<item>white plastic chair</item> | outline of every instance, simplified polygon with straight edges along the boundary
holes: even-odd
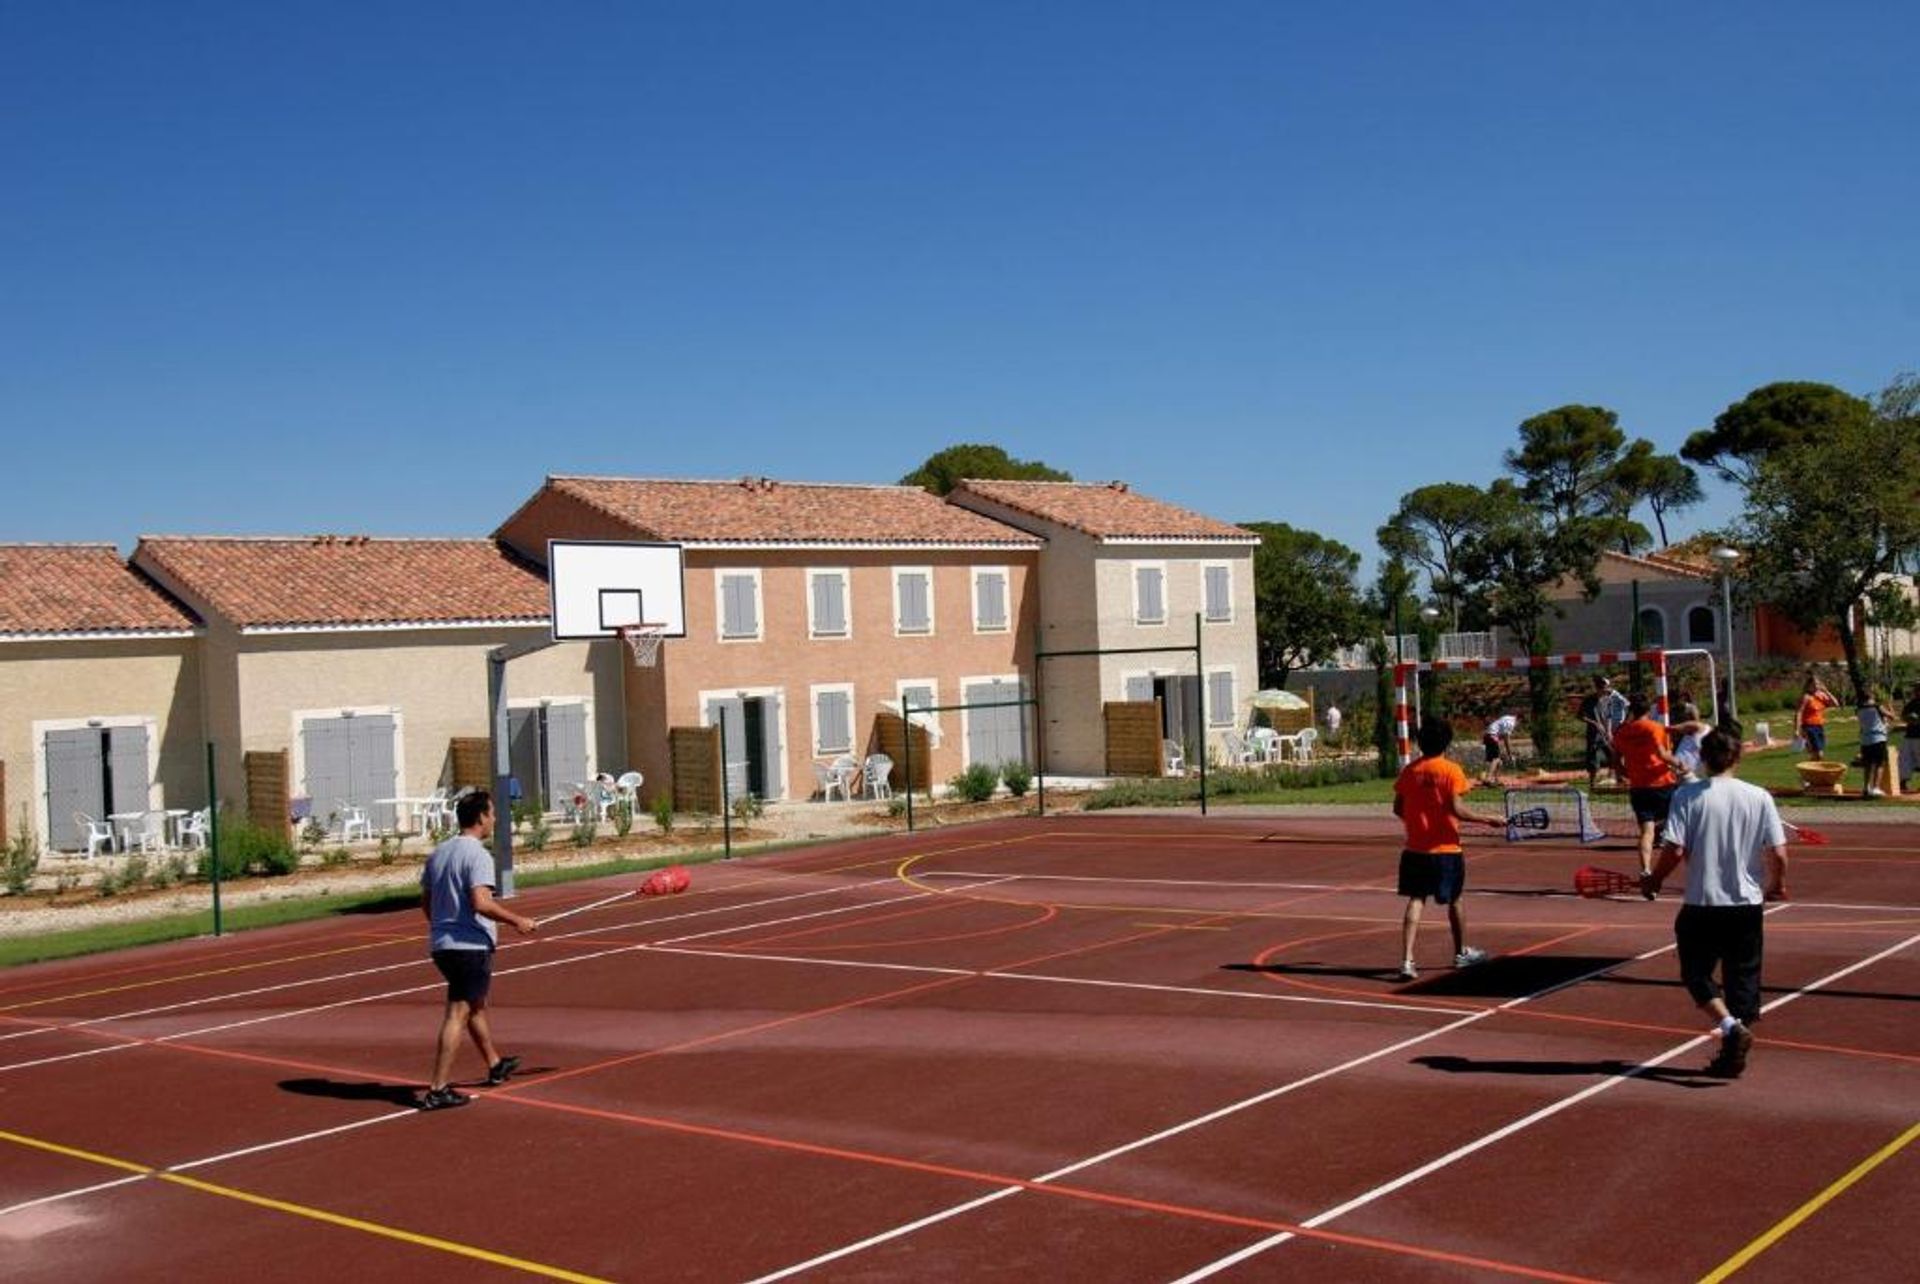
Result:
[[[97,855],[103,849],[110,853],[114,850],[114,834],[111,824],[103,820],[97,820],[84,813],[76,811],[72,814],[76,825],[80,827],[87,844],[87,857],[91,858]]]
[[[166,845],[166,819],[164,811],[149,810],[135,820],[128,823],[123,832],[123,850],[131,851],[136,849],[143,853],[153,853],[164,849]]]
[[[1253,763],[1256,759],[1255,753],[1237,732],[1227,731],[1222,733],[1222,758],[1231,765],[1243,765]]]
[[[633,770],[628,770],[620,775],[614,782],[616,791],[628,800],[630,806],[637,811],[639,806],[639,792],[644,781],[643,773]]]
[[[891,758],[884,754],[874,754],[868,756],[865,763],[865,777],[869,796],[874,799],[891,798],[893,794],[890,782],[890,774],[893,766]]]
[[[844,797],[850,799],[863,788],[864,769],[861,763],[851,755],[843,753],[834,758],[829,769],[838,779]]]
[[[844,802],[848,797],[845,779],[829,765],[815,762],[812,767],[817,789],[820,793],[823,801],[832,801],[835,791],[839,792]]]
[[[207,847],[209,815],[206,809],[190,813],[181,819],[178,829],[178,840],[183,849],[203,850]]]
[[[1163,739],[1166,771],[1169,776],[1184,776],[1186,769],[1183,749],[1179,743],[1170,739]]]
[[[1297,733],[1294,745],[1294,752],[1297,761],[1303,763],[1311,762],[1318,733],[1316,729],[1309,726]]]
[[[341,831],[341,839],[343,843],[353,841],[356,829],[362,839],[372,839],[371,823],[364,808],[341,799],[337,812]]]

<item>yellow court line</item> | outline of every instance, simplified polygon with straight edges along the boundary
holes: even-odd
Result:
[[[389,1226],[257,1194],[133,1162],[0,1129],[0,1139],[18,1145],[152,1177],[157,1180],[268,1209],[549,1278],[580,1284],[611,1284],[604,1279],[454,1241]]]
[[[1699,1284],[1716,1284],[1730,1276],[1809,1218],[1821,1208],[1920,1135],[1920,1123],[1916,1123],[1741,1250],[1702,1279]]]

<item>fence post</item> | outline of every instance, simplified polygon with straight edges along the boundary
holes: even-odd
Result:
[[[718,720],[720,753],[721,757],[720,786],[723,826],[723,858],[731,859],[731,828],[730,777],[727,752],[726,720],[723,708]]]
[[[222,935],[221,863],[219,840],[220,830],[219,815],[220,811],[216,780],[215,747],[210,741],[206,747],[206,759],[209,803],[208,812],[208,835],[212,893],[213,933],[216,937]]]

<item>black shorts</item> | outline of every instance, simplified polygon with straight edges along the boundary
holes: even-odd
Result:
[[[1590,773],[1597,771],[1600,766],[1611,766],[1611,755],[1606,744],[1598,734],[1589,729],[1586,736],[1584,762],[1585,769]]]
[[[1465,869],[1464,856],[1460,853],[1427,853],[1404,850],[1401,854],[1398,873],[1398,894],[1405,897],[1430,900],[1443,905],[1457,901],[1464,887]]]
[[[1764,907],[1757,905],[1715,906],[1683,905],[1675,920],[1676,946],[1683,984],[1696,1004],[1705,1005],[1716,997],[1723,997],[1731,1014],[1748,1025],[1760,1018]],[[1715,969],[1721,974],[1716,984]]]
[[[484,1007],[490,990],[492,951],[483,949],[445,949],[431,951],[431,959],[447,981],[447,1001],[464,1002],[476,1007]]]
[[[1886,742],[1879,742],[1871,744],[1863,744],[1860,748],[1860,755],[1863,766],[1871,766],[1884,765],[1888,760],[1888,746]]]
[[[1486,763],[1491,764],[1499,761],[1502,755],[1501,744],[1497,738],[1486,735],[1483,739],[1483,750]]]
[[[1630,802],[1636,821],[1641,824],[1664,824],[1669,815],[1672,797],[1676,786],[1668,785],[1652,788],[1632,788],[1629,792]]]

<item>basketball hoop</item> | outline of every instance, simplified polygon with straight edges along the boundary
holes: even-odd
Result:
[[[661,643],[669,627],[662,623],[644,623],[622,627],[616,630],[617,635],[630,649],[635,667],[652,667],[656,665]]]

